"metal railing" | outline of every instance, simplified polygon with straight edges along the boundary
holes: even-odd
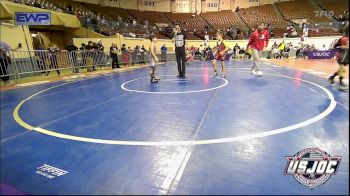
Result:
[[[56,71],[59,75],[61,70],[72,70],[73,74],[79,73],[81,69],[87,69],[87,71],[95,71],[98,67],[101,68],[107,66],[111,67],[114,62],[115,67],[124,66],[132,66],[136,64],[144,64],[149,63],[149,54],[146,52],[142,53],[130,52],[125,52],[117,56],[116,58],[108,53],[101,51],[88,51],[84,50],[80,51],[73,51],[69,52],[65,50],[57,51],[52,53],[46,50],[36,50],[34,51],[9,51],[5,53],[1,53],[0,60],[1,65],[0,72],[0,76],[2,80],[16,80],[21,78],[44,74],[48,75],[52,71]],[[160,62],[167,62],[176,60],[174,53],[163,54],[157,54],[157,55]]]

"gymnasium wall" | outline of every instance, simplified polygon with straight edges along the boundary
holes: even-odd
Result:
[[[117,7],[119,8],[120,6],[120,0],[104,0],[100,1],[99,4],[103,5],[101,6]],[[98,3],[98,2],[97,1],[96,5]]]
[[[231,0],[220,0],[220,10],[232,10],[231,5]]]
[[[101,38],[102,43],[105,47],[105,52],[109,52],[109,48],[112,44],[113,43],[117,44],[118,48],[120,49],[122,44],[126,44],[127,47],[131,47],[132,49],[137,46],[137,45],[141,47],[143,44],[147,50],[148,49],[150,42],[148,39],[130,38],[125,38],[121,36],[119,38],[115,37],[116,38]],[[170,40],[165,40],[159,39],[157,43],[156,42],[157,53],[160,53],[160,47],[164,44],[166,45],[169,51],[174,51],[174,46],[172,41]],[[96,42],[99,40],[95,38],[73,38],[73,41],[75,45],[81,47],[79,46],[83,43],[87,44],[89,42],[87,41],[92,41]]]
[[[268,4],[272,4],[276,2],[279,2],[279,0],[260,0],[259,4],[262,5]]]
[[[48,48],[49,44],[51,43],[55,44],[58,48],[63,49],[64,49],[71,37],[72,36],[68,36],[70,35],[62,32],[55,31],[51,31],[49,32],[39,32],[40,34],[41,39],[42,37],[43,44],[45,48]]]
[[[130,9],[138,9],[138,1],[136,0],[120,0],[120,6],[121,8]]]
[[[233,0],[208,0],[204,1],[201,1],[202,5],[203,3],[202,7],[204,7],[203,11],[208,12],[217,12],[223,10],[232,10],[231,5],[231,1]]]
[[[139,10],[142,11],[150,11],[167,12],[171,12],[170,4],[170,0],[139,0]]]
[[[33,50],[32,39],[31,35],[27,26],[23,26],[22,30],[22,26],[18,26],[11,24],[2,22],[1,24],[0,22],[0,40],[8,44],[13,48],[15,48],[18,46],[18,42],[22,44],[22,49],[20,50]]]
[[[242,8],[246,8],[254,6],[259,6],[259,0],[235,0],[234,3],[234,8],[238,7]]]
[[[220,1],[218,0],[205,0],[207,1],[202,1],[202,5],[203,3],[206,9],[206,12],[218,12],[219,10],[220,5]]]
[[[190,13],[190,0],[176,0],[178,1],[173,1],[172,12],[177,13]]]

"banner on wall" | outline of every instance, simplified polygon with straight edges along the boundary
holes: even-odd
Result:
[[[307,54],[308,59],[331,59],[335,57],[336,51],[334,50],[328,50],[326,51],[306,51],[306,56]]]
[[[14,13],[15,23],[17,25],[51,25],[51,13],[49,12],[16,12]]]

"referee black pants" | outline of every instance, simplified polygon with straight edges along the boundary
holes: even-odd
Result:
[[[178,67],[179,76],[182,77],[186,76],[185,75],[185,70],[186,56],[185,47],[178,48],[176,47],[175,49],[177,65]]]

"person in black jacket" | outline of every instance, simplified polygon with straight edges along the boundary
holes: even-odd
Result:
[[[110,56],[112,59],[112,69],[116,68],[120,68],[118,61],[118,48],[116,44],[114,43],[113,42],[110,48]]]
[[[74,73],[79,73],[79,69],[76,67],[78,66],[77,63],[77,56],[76,52],[78,49],[79,48],[74,45],[72,39],[68,44],[65,49],[70,53],[70,57],[72,58],[70,58],[73,68],[74,66]]]

